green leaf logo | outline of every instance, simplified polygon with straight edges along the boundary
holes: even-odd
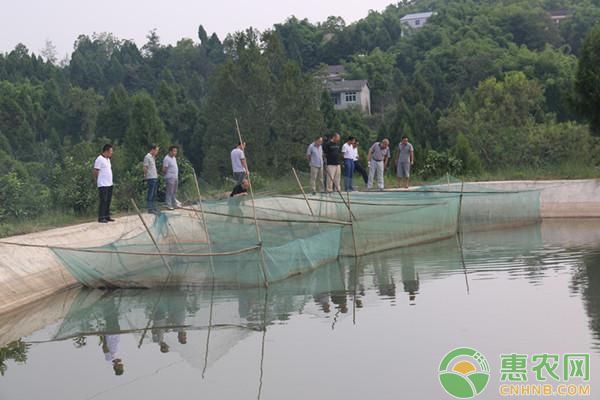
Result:
[[[469,348],[457,348],[446,354],[442,360],[439,367],[439,379],[442,386],[448,394],[458,399],[471,399],[482,393],[485,389],[489,381],[490,376],[489,365],[485,357],[479,351]]]

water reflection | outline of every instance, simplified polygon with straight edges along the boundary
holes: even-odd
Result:
[[[392,305],[395,311],[402,307],[410,307],[411,314],[397,314],[409,318],[415,334],[421,334],[424,321],[417,318],[425,307],[427,320],[444,317],[436,313],[436,305],[441,307],[449,296],[465,296],[464,305],[476,292],[479,301],[487,295],[477,290],[492,281],[525,302],[531,301],[531,294],[522,285],[530,288],[543,287],[553,277],[564,276],[572,294],[583,299],[595,345],[600,348],[600,242],[571,243],[561,247],[562,238],[548,237],[547,232],[556,233],[553,226],[546,227],[537,225],[509,231],[479,232],[456,239],[374,254],[360,259],[344,259],[305,275],[271,285],[268,289],[209,286],[200,288],[114,291],[80,290],[70,294],[59,323],[48,326],[22,343],[31,343],[71,341],[81,353],[98,344],[94,359],[113,375],[138,377],[140,367],[136,360],[151,353],[154,362],[169,366],[174,356],[204,377],[235,351],[242,357],[256,357],[253,368],[258,368],[255,390],[261,393],[270,368],[265,368],[265,354],[269,354],[271,332],[298,329],[294,324],[306,324],[305,318],[325,324],[325,329],[336,334],[354,323],[359,324],[376,310]],[[382,314],[382,328],[396,317],[391,314]],[[378,337],[371,337],[369,345],[376,349]],[[552,298],[548,298],[548,309],[554,307]],[[322,334],[314,340],[326,340]],[[581,331],[580,325],[570,328]],[[49,311],[41,308],[40,315]],[[574,234],[566,230],[571,239]]]
[[[595,338],[595,345],[596,349],[600,349],[600,251],[596,251],[583,256],[581,260],[581,265],[576,274],[574,274],[571,289],[576,293],[581,293],[584,302],[585,308],[590,320],[590,328]]]

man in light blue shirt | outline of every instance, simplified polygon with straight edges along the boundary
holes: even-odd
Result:
[[[409,187],[410,175],[412,165],[414,165],[414,150],[413,146],[409,142],[407,136],[403,136],[401,142],[398,147],[398,151],[396,159],[398,187],[403,188],[401,187],[407,188]]]
[[[323,173],[323,152],[322,148],[323,138],[320,136],[315,139],[315,141],[308,146],[306,155],[309,162],[310,170],[310,183],[312,194],[316,194],[317,190],[317,183],[321,193],[324,189],[323,182],[324,184]]]
[[[178,167],[176,158],[178,150],[177,146],[169,146],[168,153],[163,160],[163,172],[166,183],[166,199],[165,199],[167,207],[172,210],[179,205],[176,199],[176,195],[178,188]]]

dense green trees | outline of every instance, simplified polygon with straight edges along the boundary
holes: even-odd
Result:
[[[469,174],[513,168],[540,168],[578,162],[592,168],[598,164],[598,139],[590,135],[587,121],[596,132],[600,131],[600,80],[600,27],[600,0],[420,0],[399,2],[350,24],[335,15],[320,23],[292,17],[263,33],[251,29],[229,35],[223,41],[199,25],[197,39],[182,39],[174,45],[163,45],[156,31],[150,32],[143,47],[106,33],[78,37],[70,58],[58,64],[50,43],[40,57],[21,45],[0,57],[0,221],[36,216],[49,210],[87,213],[95,207],[95,192],[90,172],[92,161],[105,141],[115,143],[116,207],[125,207],[128,198],[141,193],[140,163],[149,142],[157,142],[164,148],[172,143],[180,145],[182,171],[188,175],[194,168],[203,179],[217,183],[230,174],[229,153],[238,140],[234,120],[239,119],[252,171],[264,177],[286,176],[291,166],[305,168],[304,149],[315,135],[336,132],[359,137],[362,147],[385,135],[396,143],[402,135],[409,135],[417,150],[417,169],[427,178],[448,172]],[[366,116],[355,110],[336,111],[318,73],[324,64],[344,64],[347,79],[368,79],[371,91],[373,116]],[[407,13],[433,10],[435,14],[423,28],[410,32],[399,21]],[[558,24],[551,19],[551,12],[567,9],[567,17]]]
[[[594,29],[590,31],[584,42],[580,61],[576,79],[576,85],[578,100],[577,105],[583,115],[590,121],[592,128],[596,134],[600,135],[600,35],[600,23],[598,23]]]

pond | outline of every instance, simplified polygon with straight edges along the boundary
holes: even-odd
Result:
[[[519,385],[548,385],[557,392],[565,383],[577,390],[588,385],[589,398],[600,398],[600,383],[594,383],[594,370],[600,366],[600,220],[547,220],[538,225],[500,231],[469,233],[455,239],[375,254],[358,259],[346,258],[311,273],[258,289],[206,286],[198,288],[108,291],[73,289],[0,319],[0,399],[182,399],[197,398],[220,399],[451,399],[440,383],[440,362],[448,352],[458,347],[475,349],[487,359],[489,381],[477,399],[499,399]],[[557,364],[536,373],[536,366],[544,354]]]

